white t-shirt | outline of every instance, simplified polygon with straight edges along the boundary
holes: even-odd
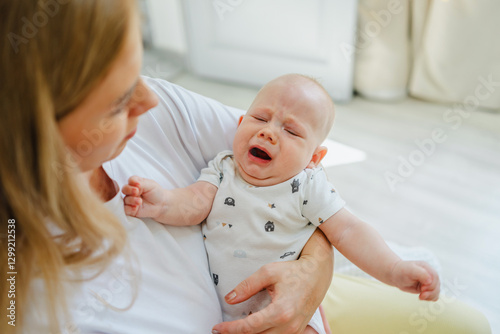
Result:
[[[185,227],[166,226],[149,219],[140,219],[124,216],[121,194],[105,205],[119,217],[128,231],[129,243],[135,259],[134,266],[140,277],[136,277],[130,272],[129,258],[120,258],[100,276],[74,289],[71,303],[74,323],[65,324],[67,333],[78,333],[73,329],[78,327],[81,333],[117,333],[124,334],[149,333],[209,333],[214,325],[222,321],[220,306],[210,276],[200,225]],[[136,136],[131,139],[120,156],[104,165],[105,170],[121,189],[131,175],[137,175],[153,179],[165,188],[184,187],[196,181],[201,171],[218,152],[231,147],[239,116],[244,113],[240,110],[231,108],[162,80],[143,78],[159,98],[159,105],[140,118]],[[117,308],[128,307],[133,296],[133,281],[138,285],[136,300],[131,307],[123,311],[104,306],[95,295]],[[32,324],[33,333],[43,332],[35,321],[28,320],[28,329]],[[316,313],[313,328],[321,328],[321,320]]]

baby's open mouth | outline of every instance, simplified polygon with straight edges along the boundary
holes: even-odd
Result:
[[[250,149],[250,153],[251,155],[260,159],[267,160],[271,160],[271,157],[264,151],[256,147]]]

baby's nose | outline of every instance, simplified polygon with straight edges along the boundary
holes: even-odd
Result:
[[[277,142],[277,136],[268,126],[260,131],[258,136],[263,139],[266,140],[267,140],[273,145],[275,145]]]

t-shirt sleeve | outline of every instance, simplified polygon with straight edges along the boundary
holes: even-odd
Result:
[[[238,118],[244,114],[243,110],[227,106],[210,98],[198,94],[164,80],[148,78],[144,78],[148,86],[159,96],[159,105],[151,111],[158,125],[162,128],[172,141],[180,140],[181,144],[188,153],[195,164],[201,169],[221,151],[231,149],[238,122]]]
[[[208,182],[218,187],[219,187],[224,175],[223,166],[225,159],[230,159],[231,155],[231,151],[222,151],[212,160],[208,163],[208,167],[202,169],[201,174],[197,181],[203,181]]]
[[[302,214],[314,225],[318,226],[336,213],[345,206],[345,202],[340,196],[334,187],[328,180],[323,168],[315,168],[306,170],[308,178],[304,190],[302,206]]]

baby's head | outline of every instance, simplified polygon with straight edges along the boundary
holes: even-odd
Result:
[[[323,87],[315,80],[302,75],[294,74],[288,74],[277,78],[269,82],[260,90],[245,116],[242,117],[233,143],[234,156],[240,173],[244,180],[251,184],[258,186],[269,186],[283,182],[291,178],[306,168],[313,168],[317,166],[326,153],[326,148],[320,145],[327,136],[333,124],[335,114],[333,102]]]

